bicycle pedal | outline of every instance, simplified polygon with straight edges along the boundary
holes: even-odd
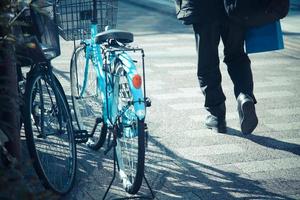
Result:
[[[74,131],[75,133],[75,142],[78,144],[82,143],[86,143],[88,141],[89,137],[88,131],[86,130],[78,130]]]
[[[95,123],[91,132],[91,134],[89,134],[89,137],[92,137],[94,134],[97,128],[98,124],[103,122],[103,118],[99,117],[97,117],[95,121]]]
[[[149,97],[146,97],[145,99],[145,103],[146,107],[151,107],[152,103]]]
[[[103,118],[101,117],[97,117],[95,121],[96,124],[100,124],[99,123],[103,122]]]

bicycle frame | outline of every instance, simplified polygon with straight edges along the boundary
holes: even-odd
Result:
[[[111,128],[117,121],[118,117],[121,113],[119,113],[117,109],[118,101],[118,96],[119,88],[117,84],[119,79],[119,73],[118,69],[114,69],[113,72],[108,72],[108,63],[113,63],[114,59],[118,58],[122,64],[122,69],[126,72],[127,80],[132,80],[133,76],[137,74],[137,70],[135,64],[126,51],[134,51],[131,49],[126,50],[122,49],[111,49],[113,50],[106,49],[95,43],[95,39],[97,32],[97,25],[92,23],[91,28],[91,39],[83,42],[86,44],[86,56],[85,61],[84,76],[83,87],[79,98],[84,96],[85,91],[87,86],[87,82],[89,70],[89,59],[91,58],[94,67],[96,72],[97,78],[97,88],[100,92],[103,105],[103,119],[105,123]],[[135,88],[132,81],[128,82],[130,88],[132,92],[133,98],[133,103],[136,114],[139,120],[144,120],[146,114],[145,109],[145,100],[144,96],[145,88],[145,75],[143,72],[144,93],[142,88]],[[143,50],[141,49],[133,49],[136,50]]]

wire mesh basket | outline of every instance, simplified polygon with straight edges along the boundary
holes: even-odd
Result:
[[[57,26],[55,22],[54,7],[54,0],[45,0],[41,1],[35,0],[36,1],[32,1],[31,8],[31,18],[33,22],[32,26],[34,33],[37,37],[39,42],[43,47],[48,49],[52,51],[47,52],[47,56],[48,56],[50,60],[60,55],[60,47],[58,30]]]
[[[90,26],[92,22],[93,14],[93,0],[58,0],[56,7],[56,16],[57,22],[59,29],[59,33],[66,41],[73,40],[86,39],[90,38],[91,30]],[[97,22],[97,26],[98,32],[104,31],[106,26],[110,26],[112,28],[116,28],[117,16],[117,0],[96,0],[96,5],[97,17],[96,15]]]

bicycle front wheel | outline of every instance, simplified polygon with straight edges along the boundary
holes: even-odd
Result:
[[[38,72],[30,75],[27,79],[25,93],[24,123],[26,140],[30,156],[33,161],[33,165],[40,179],[45,187],[52,190],[57,193],[64,194],[68,192],[72,187],[74,182],[76,171],[76,146],[73,133],[71,116],[64,93],[60,84],[55,76],[46,75],[44,72]]]
[[[127,77],[125,76],[119,76],[119,94],[118,109],[120,114],[120,118],[118,123],[119,130],[117,135],[117,139],[116,154],[120,178],[122,179],[123,185],[126,191],[130,194],[135,194],[139,191],[144,175],[145,146],[145,125],[144,120],[140,120],[138,119],[133,106],[133,100],[132,93],[129,87]]]
[[[74,113],[75,117],[79,130],[85,130],[91,132],[96,122],[95,122],[98,117],[102,118],[102,113],[103,105],[100,92],[98,91],[97,75],[94,67],[91,58],[87,58],[86,51],[86,47],[82,45],[76,48],[74,52],[72,57],[70,69],[71,89],[71,93]],[[102,147],[105,141],[106,136],[107,132],[107,126],[102,122],[97,125],[97,129],[87,143],[88,147],[94,150],[97,150]],[[89,64],[86,67],[86,62]]]

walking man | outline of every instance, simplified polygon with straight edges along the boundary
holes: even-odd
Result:
[[[244,134],[249,134],[253,132],[257,125],[258,121],[255,110],[255,106],[256,100],[253,93],[253,80],[250,59],[244,50],[245,28],[229,19],[225,12],[223,0],[176,0],[177,18],[187,25],[192,25],[195,35],[197,55],[198,55],[197,74],[200,86],[205,98],[205,102],[204,106],[209,113],[205,121],[206,127],[221,133],[226,133],[227,129],[226,124],[226,109],[225,102],[226,98],[223,92],[221,84],[221,73],[219,67],[219,62],[218,47],[221,39],[224,45],[224,62],[227,66],[227,69],[234,86],[234,93],[237,100],[237,107],[240,120],[241,132]]]

